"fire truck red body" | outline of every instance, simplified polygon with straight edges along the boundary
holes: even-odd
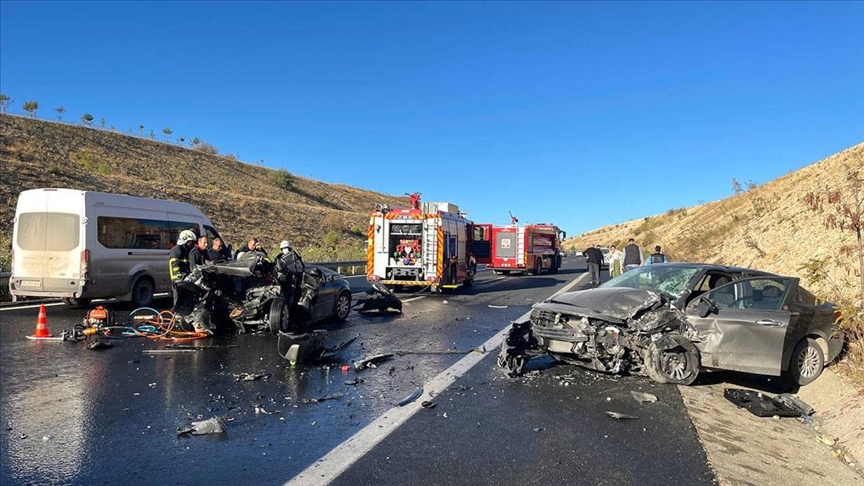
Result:
[[[367,279],[371,282],[378,282],[393,287],[411,286],[416,287],[430,287],[434,291],[466,285],[473,281],[478,263],[488,263],[490,252],[490,225],[478,225],[467,219],[455,205],[447,203],[421,203],[417,193],[411,196],[411,208],[399,208],[379,207],[372,213],[368,230],[367,255]]]
[[[491,260],[488,266],[497,274],[508,274],[512,272],[538,274],[544,271],[556,274],[561,265],[561,242],[567,235],[555,225],[550,223],[538,224],[499,226],[491,227],[492,240],[491,253]]]

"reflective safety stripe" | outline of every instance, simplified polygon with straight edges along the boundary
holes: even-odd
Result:
[[[182,276],[180,267],[183,262],[188,268],[188,259],[178,259],[173,257],[169,259],[169,277],[171,281],[179,280]]]

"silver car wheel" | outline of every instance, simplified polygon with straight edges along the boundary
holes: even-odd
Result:
[[[807,346],[802,353],[799,354],[798,359],[798,368],[801,376],[805,378],[813,378],[820,370],[820,361],[817,350],[811,346]]]
[[[350,312],[351,299],[348,295],[343,293],[339,297],[336,304],[336,317],[341,320],[345,320]]]

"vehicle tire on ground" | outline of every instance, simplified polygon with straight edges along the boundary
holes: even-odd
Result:
[[[334,312],[334,316],[338,321],[343,322],[347,319],[351,309],[351,296],[349,292],[342,292],[337,298],[335,303]]]
[[[89,305],[92,299],[86,298],[63,298],[62,300],[65,305],[72,308],[76,308],[85,307]]]
[[[534,275],[540,275],[542,271],[542,262],[540,258],[535,259]]]
[[[645,371],[649,378],[659,383],[666,383],[682,385],[689,385],[695,380],[699,373],[700,363],[698,351],[692,343],[682,337],[675,340],[677,345],[662,350],[656,340],[649,345],[645,358]]]
[[[137,308],[144,307],[148,307],[152,304],[155,288],[153,283],[149,278],[143,277],[137,280],[134,285],[131,294],[131,305]]]
[[[505,271],[501,271],[501,275],[502,274],[506,276],[509,276],[511,273],[511,271],[507,270],[503,270]]]
[[[795,348],[790,358],[789,366],[785,373],[785,380],[789,385],[796,386],[803,386],[811,383],[817,379],[821,374],[824,368],[824,354],[820,345],[813,338],[803,338]]]

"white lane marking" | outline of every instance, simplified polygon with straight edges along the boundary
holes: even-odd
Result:
[[[284,486],[326,485],[335,479],[421,409],[423,401],[430,400],[444,391],[457,379],[465,374],[485,357],[486,353],[472,352],[431,380],[423,385],[424,392],[417,400],[403,407],[394,407],[376,419],[287,482]],[[509,324],[483,344],[483,348],[489,352],[499,348],[510,327]],[[553,296],[563,293],[587,278],[589,274],[583,274],[557,292]],[[530,315],[530,310],[517,320],[522,320]]]
[[[427,297],[424,295],[420,295],[422,296],[418,296],[403,300],[402,301],[403,303],[407,303],[413,301],[414,301],[425,298]]]
[[[61,302],[57,303],[38,304],[22,306],[12,306],[0,308],[0,312],[11,311],[15,311],[25,309],[39,308],[41,304],[46,306],[45,307],[61,306],[65,304]]]

